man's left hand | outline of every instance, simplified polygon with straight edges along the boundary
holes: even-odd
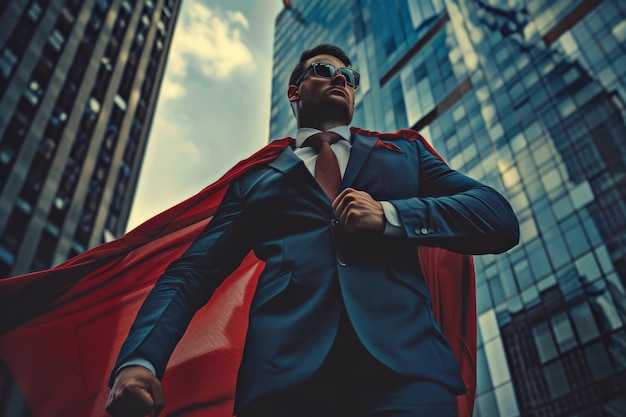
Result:
[[[346,188],[335,199],[332,204],[335,217],[339,222],[347,231],[352,232],[366,231],[371,232],[383,233],[385,228],[386,221],[381,203],[373,199],[368,193],[350,188]]]

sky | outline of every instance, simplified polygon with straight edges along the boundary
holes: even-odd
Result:
[[[247,157],[268,142],[274,21],[283,6],[282,0],[183,0],[171,47],[138,184],[127,227],[128,231],[161,212],[196,193],[216,180],[238,161]]]

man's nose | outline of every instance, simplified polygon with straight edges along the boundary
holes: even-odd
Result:
[[[339,71],[338,70],[332,78],[330,82],[334,85],[340,85],[345,87],[347,84],[347,79],[345,75]]]

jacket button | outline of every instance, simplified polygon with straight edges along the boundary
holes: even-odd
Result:
[[[338,264],[343,267],[345,267],[347,265],[345,261],[342,257],[338,257],[337,260]]]
[[[340,223],[337,222],[339,221],[333,218],[331,221],[331,226],[334,227],[338,227],[336,226]]]

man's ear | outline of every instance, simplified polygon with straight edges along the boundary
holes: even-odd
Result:
[[[294,85],[290,85],[287,92],[289,102],[295,102],[300,100],[299,93],[298,89],[299,90],[298,86]]]

